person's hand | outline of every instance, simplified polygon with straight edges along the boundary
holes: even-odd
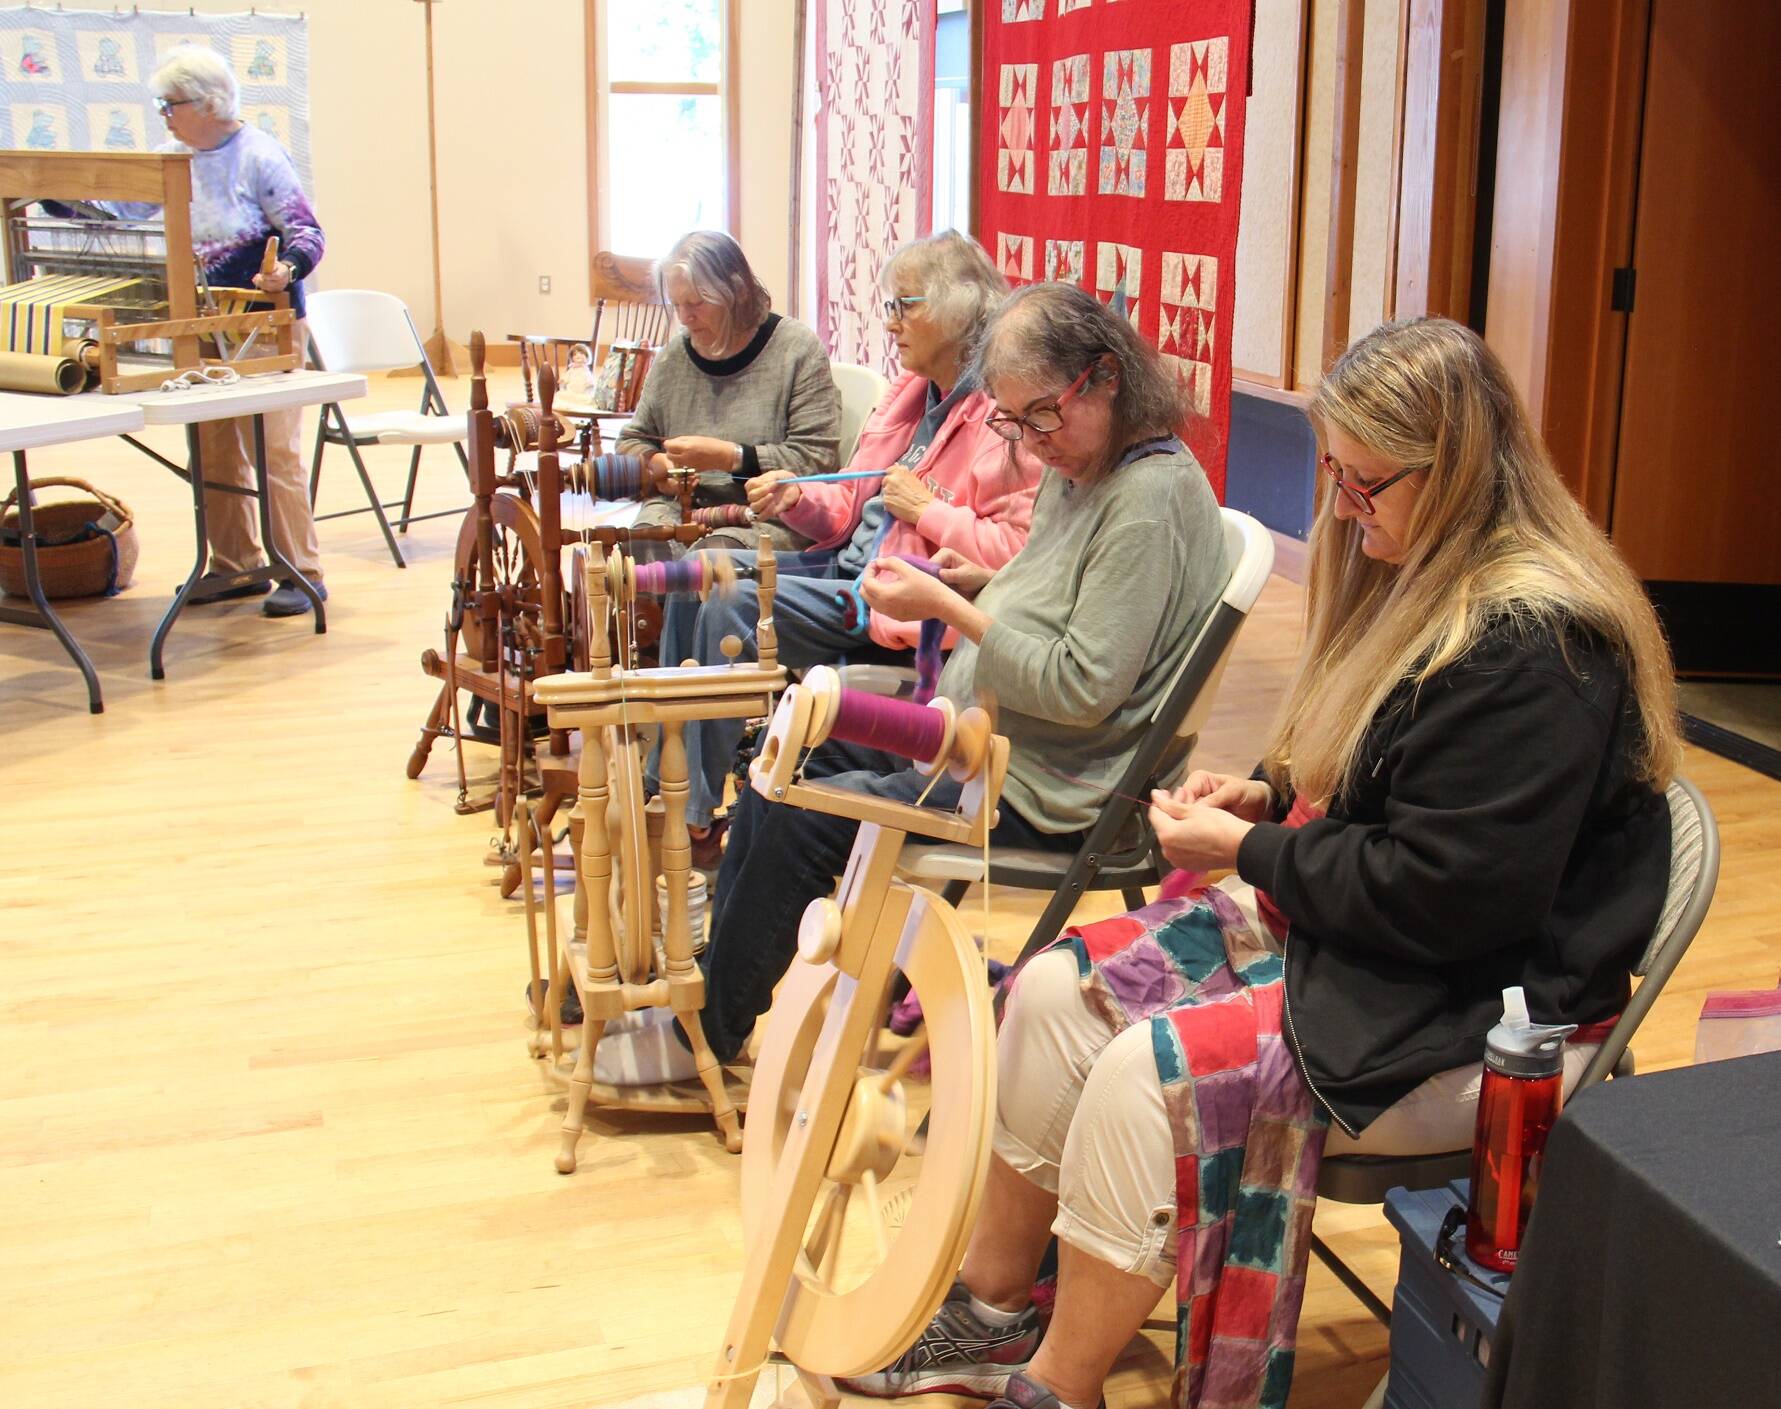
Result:
[[[967,598],[976,596],[994,575],[994,571],[974,562],[950,547],[938,549],[933,559],[939,570],[940,580]]]
[[[898,558],[882,556],[870,565],[861,582],[861,592],[870,608],[898,621],[917,621],[943,617],[948,603],[959,601],[958,594],[939,580]]]
[[[255,287],[269,293],[277,293],[285,291],[293,281],[294,267],[290,264],[283,261],[276,263],[271,274],[257,273],[252,277],[252,282]]]
[[[1154,790],[1148,816],[1165,858],[1173,865],[1183,870],[1200,871],[1233,868],[1236,864],[1238,848],[1252,824],[1231,812],[1201,803],[1182,802],[1164,790]]]
[[[915,524],[924,510],[933,502],[936,496],[912,471],[901,465],[894,465],[886,472],[881,491],[887,512],[906,523]]]
[[[704,436],[675,436],[664,441],[664,450],[678,465],[702,471],[725,472],[733,470],[738,464],[738,447],[735,442]]]
[[[1272,788],[1264,781],[1196,770],[1189,774],[1186,780],[1169,794],[1172,801],[1184,804],[1198,804],[1224,811],[1252,823],[1265,820],[1273,804]]]
[[[749,507],[758,518],[770,518],[779,516],[799,502],[803,492],[795,482],[796,476],[789,470],[777,469],[768,471],[747,481],[744,487]]]
[[[644,470],[647,492],[659,494],[671,494],[674,490],[675,462],[664,452],[656,452],[645,459]]]

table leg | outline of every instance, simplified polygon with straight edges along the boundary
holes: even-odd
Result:
[[[188,471],[192,494],[196,544],[194,562],[188,577],[176,592],[173,601],[157,627],[151,642],[150,661],[152,679],[165,679],[163,650],[166,638],[191,596],[206,567],[208,555],[208,544],[204,476],[198,429],[196,424],[187,425]]]
[[[34,522],[26,459],[24,451],[15,451],[13,455],[17,493],[18,518],[27,591],[39,619],[34,620],[21,609],[1,609],[0,619],[51,629],[81,672],[87,685],[90,713],[103,713],[102,695],[96,671],[89,658],[52,608],[42,586],[34,536]]]
[[[323,602],[315,587],[284,558],[275,540],[271,523],[264,423],[263,413],[253,416],[255,470],[262,544],[271,564],[279,570],[283,578],[296,584],[309,599],[314,613],[316,635],[325,633],[326,626]]]

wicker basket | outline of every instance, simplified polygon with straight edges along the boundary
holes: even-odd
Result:
[[[140,550],[130,511],[122,502],[76,477],[48,477],[31,481],[32,493],[55,486],[83,491],[87,498],[33,504],[33,524],[39,544],[36,554],[40,578],[46,597],[57,598],[110,595],[130,585]],[[0,590],[16,598],[28,596],[23,547],[0,543]],[[77,542],[45,546],[41,540],[66,535],[100,519],[108,509],[122,521],[112,534],[100,534]],[[0,529],[18,533],[17,490],[0,500]]]

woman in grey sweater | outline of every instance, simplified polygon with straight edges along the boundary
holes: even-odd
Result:
[[[1045,464],[1027,545],[993,576],[942,549],[940,582],[896,559],[880,559],[863,590],[871,606],[898,619],[945,619],[962,637],[939,680],[939,691],[962,707],[992,696],[999,706],[998,727],[1013,746],[994,843],[1073,852],[1133,754],[1150,715],[1227,579],[1218,507],[1201,467],[1172,432],[1186,417],[1174,377],[1128,322],[1074,286],[1045,284],[1019,290],[991,317],[981,356],[982,380],[998,406],[989,423]],[[706,968],[705,1034],[720,1061],[736,1057],[795,954],[799,919],[810,900],[829,893],[850,852],[857,824],[821,813],[772,804],[749,789],[735,808],[716,886]],[[813,750],[803,772],[848,789],[943,808],[956,804],[959,787],[943,776],[934,784],[895,755],[832,742]],[[638,1015],[609,1025],[595,1052],[594,1079],[625,1084],[692,1076],[691,1054],[658,1016]]]
[[[635,412],[619,437],[617,451],[644,456],[648,482],[655,495],[666,493],[672,468],[699,471],[693,506],[745,505],[744,481],[777,468],[803,476],[837,469],[840,406],[826,353],[810,328],[770,311],[770,295],[753,272],[739,245],[726,233],[699,231],[683,236],[657,267],[658,288],[684,331],[659,353],[647,378]],[[807,540],[776,522],[726,531],[738,546],[754,547],[764,527],[778,548],[798,548]],[[681,507],[673,498],[651,497],[638,522],[659,525],[678,523]]]

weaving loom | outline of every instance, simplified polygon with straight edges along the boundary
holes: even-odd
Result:
[[[301,362],[288,296],[251,289],[211,289],[193,252],[190,227],[191,157],[183,155],[0,151],[0,209],[4,214],[5,285],[0,287],[0,388],[68,394],[82,390],[94,376],[107,393],[152,389],[180,372],[224,364],[242,375],[295,369]],[[160,219],[118,219],[102,203],[158,205]],[[72,214],[50,215],[37,204],[48,199],[72,207]]]

